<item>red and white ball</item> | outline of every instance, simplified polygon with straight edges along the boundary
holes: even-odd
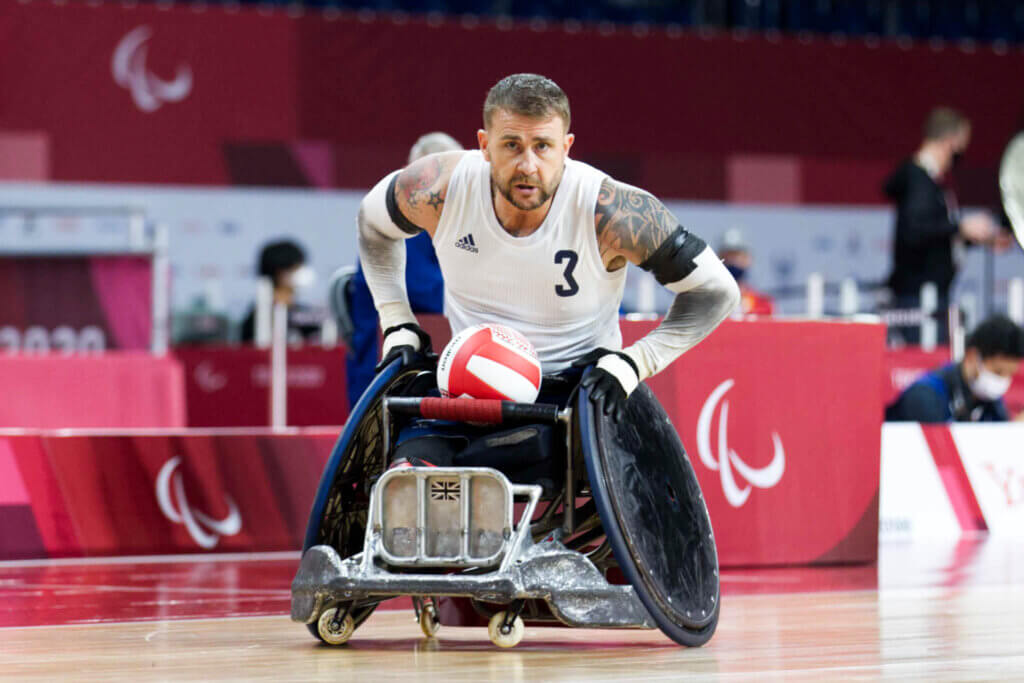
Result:
[[[451,339],[440,356],[437,374],[439,389],[444,397],[508,400],[531,403],[536,400],[541,382],[541,365],[532,343],[514,329],[502,325],[482,324],[467,328]]]

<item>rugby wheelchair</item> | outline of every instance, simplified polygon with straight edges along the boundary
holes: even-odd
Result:
[[[621,421],[608,419],[581,386],[575,389],[564,406],[424,397],[437,382],[429,365],[403,365],[399,358],[380,372],[353,410],[325,468],[308,523],[300,566],[292,584],[291,617],[327,644],[344,644],[383,600],[410,595],[423,634],[434,636],[454,603],[487,627],[491,641],[501,647],[514,647],[524,635],[524,622],[596,628],[658,628],[680,645],[699,646],[710,640],[718,623],[720,597],[717,553],[709,516],[693,469],[669,418],[644,383],[631,395]],[[498,469],[476,466],[387,468],[402,424],[424,418],[492,425],[552,425],[556,476],[539,483],[514,483]]]

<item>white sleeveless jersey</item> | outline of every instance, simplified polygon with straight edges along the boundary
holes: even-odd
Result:
[[[583,163],[567,159],[563,176],[542,226],[527,237],[515,238],[502,228],[494,212],[490,188],[490,166],[478,150],[463,155],[450,180],[442,214],[432,240],[445,281],[445,310],[454,334],[479,323],[503,323],[519,331],[535,345],[544,372],[557,371],[598,346],[618,350],[622,344],[618,313],[625,283],[626,268],[610,273],[602,265],[595,229],[595,206],[605,174]]]

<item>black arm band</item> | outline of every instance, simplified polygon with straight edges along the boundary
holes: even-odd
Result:
[[[640,264],[641,268],[652,273],[660,284],[667,285],[682,280],[696,269],[695,258],[708,246],[701,238],[688,232],[684,227],[678,226],[675,230],[657,249],[650,257]]]
[[[424,230],[413,223],[403,215],[397,204],[395,197],[395,186],[400,173],[394,175],[390,182],[386,192],[386,207],[390,218],[394,224],[407,234],[411,235],[415,235]]]

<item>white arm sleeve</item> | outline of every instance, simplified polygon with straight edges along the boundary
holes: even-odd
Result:
[[[361,203],[357,224],[357,240],[360,261],[380,319],[382,329],[417,321],[411,310],[405,283],[406,248],[403,240],[412,236],[399,228],[390,218],[387,207],[386,194],[392,180],[399,170],[384,177],[366,196]]]
[[[740,293],[737,283],[710,247],[706,247],[695,259],[696,269],[678,282],[666,283],[666,287],[676,293],[672,306],[659,326],[632,345],[623,350],[636,364],[640,372],[641,381],[661,371],[677,358],[702,340],[731,314],[740,301]]]

